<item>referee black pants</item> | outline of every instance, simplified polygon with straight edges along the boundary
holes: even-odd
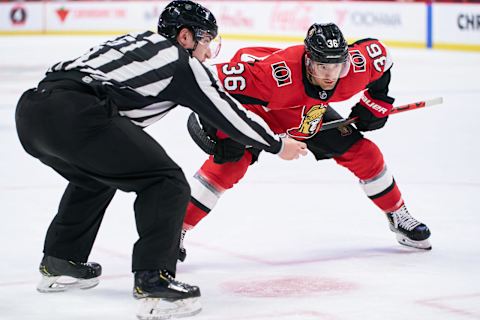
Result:
[[[127,192],[135,192],[137,196],[134,205],[136,224],[139,237],[133,248],[132,271],[163,269],[175,272],[180,234],[185,212],[190,196],[190,188],[181,169],[155,140],[129,120],[120,116],[103,100],[90,93],[48,85],[24,93],[17,106],[16,115],[17,132],[24,149],[31,155],[52,168],[69,181],[58,208],[58,212],[48,228],[44,246],[44,254],[79,262],[87,261],[104,214],[117,189]]]

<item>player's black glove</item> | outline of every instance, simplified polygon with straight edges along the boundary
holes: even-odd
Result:
[[[358,102],[352,109],[349,118],[358,117],[358,119],[355,124],[355,125],[359,131],[370,131],[382,128],[388,120],[388,116],[380,118],[377,117],[365,107]]]
[[[206,153],[214,156],[214,162],[220,164],[228,162],[237,162],[243,157],[247,148],[243,145],[227,137],[222,139],[217,136],[217,129],[201,118],[199,118],[192,112],[187,121],[187,128],[190,135],[196,144]],[[252,164],[258,160],[259,155],[262,150],[248,146],[248,150],[252,156],[251,163]]]
[[[242,144],[237,142],[231,138],[227,138],[221,139],[217,137],[217,129],[209,124],[200,117],[200,122],[202,125],[203,130],[207,133],[210,138],[216,142],[213,153],[214,158],[214,162],[218,164],[223,164],[229,162],[236,162],[240,160],[243,156],[245,152],[246,147]]]
[[[240,160],[244,156],[245,152],[245,147],[243,144],[239,143],[234,140],[230,138],[224,139],[216,139],[216,143],[213,156],[214,156],[214,162],[218,164],[223,164],[229,162],[236,162]]]
[[[388,116],[390,112],[393,107],[392,104],[376,99],[371,98],[367,91],[365,92],[360,101],[351,109],[350,118],[357,117],[358,119],[355,124],[355,125],[359,131],[370,131],[382,128],[388,120]]]

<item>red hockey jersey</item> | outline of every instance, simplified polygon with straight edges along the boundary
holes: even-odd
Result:
[[[230,62],[217,64],[216,67],[220,81],[224,88],[250,110],[264,118],[274,132],[279,133],[286,133],[297,138],[308,139],[318,132],[328,102],[338,102],[347,100],[356,94],[366,89],[368,85],[379,79],[391,67],[392,62],[386,48],[376,39],[364,39],[349,46],[350,66],[348,74],[344,77],[339,79],[334,89],[327,91],[313,85],[307,80],[304,61],[304,45],[292,46],[282,50],[273,48],[261,47],[241,48],[235,55]]]

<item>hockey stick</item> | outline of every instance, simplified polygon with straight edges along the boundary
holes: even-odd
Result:
[[[390,114],[395,114],[403,112],[431,106],[441,104],[443,103],[443,98],[441,97],[431,99],[407,104],[395,107],[391,110]],[[320,131],[328,130],[350,125],[354,123],[359,119],[355,118],[348,118],[346,119],[341,119],[328,122],[324,123],[320,129]]]
[[[191,113],[188,119],[187,124],[188,132],[194,141],[202,150],[208,154],[213,155],[216,143],[216,141],[209,137],[200,125],[195,113]],[[431,106],[441,104],[443,103],[443,97],[438,97],[436,98],[407,104],[395,107],[391,110],[390,114],[395,114],[403,112]],[[320,129],[320,131],[328,130],[350,125],[356,122],[358,118],[348,118],[346,119],[340,119],[324,123]]]

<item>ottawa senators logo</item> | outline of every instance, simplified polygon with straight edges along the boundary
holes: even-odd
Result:
[[[291,71],[287,65],[284,61],[282,61],[271,65],[272,69],[272,75],[275,80],[276,80],[277,84],[278,88],[279,87],[287,85],[292,84]]]
[[[24,25],[27,19],[27,12],[25,8],[21,6],[13,6],[10,12],[10,20],[12,24],[16,26],[23,25]]]
[[[349,51],[350,57],[350,59],[353,66],[353,71],[356,73],[361,72],[365,72],[366,70],[366,60],[365,58],[359,50],[351,50]]]
[[[323,120],[323,116],[327,109],[328,105],[315,105],[310,107],[304,106],[302,112],[302,119],[300,124],[298,128],[292,128],[287,130],[287,134],[293,138],[302,139],[308,139],[312,137],[320,130]]]

